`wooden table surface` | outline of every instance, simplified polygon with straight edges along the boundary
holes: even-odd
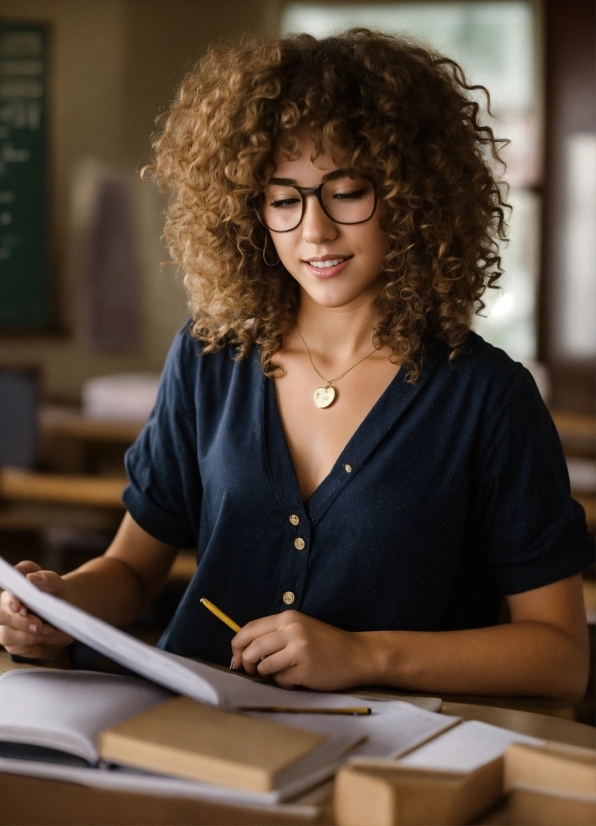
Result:
[[[311,796],[311,801],[318,802],[318,811],[311,806],[284,811],[250,807],[241,807],[205,802],[99,790],[61,782],[44,780],[0,773],[0,823],[20,826],[70,826],[74,824],[122,826],[166,826],[189,826],[196,824],[250,826],[254,824],[329,824],[333,822],[331,804],[331,782]],[[596,729],[581,723],[535,712],[447,700],[443,704],[443,713],[478,720],[540,738],[590,748],[595,748]],[[505,824],[503,807],[494,810],[479,822],[485,824]],[[0,665],[8,665],[6,653],[0,651]],[[389,692],[383,691],[382,696],[387,696]]]

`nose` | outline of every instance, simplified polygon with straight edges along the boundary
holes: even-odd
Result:
[[[305,241],[314,244],[319,244],[326,241],[335,240],[339,232],[339,226],[326,215],[317,199],[314,195],[309,195],[306,199],[305,211],[301,224],[303,237]]]

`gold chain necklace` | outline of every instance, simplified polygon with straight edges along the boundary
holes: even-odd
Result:
[[[319,372],[313,362],[310,350],[303,337],[299,327],[298,330],[299,334],[307,351],[310,363],[317,375],[326,382],[325,387],[317,387],[314,393],[314,401],[316,406],[321,409],[329,407],[334,402],[336,395],[336,390],[332,385],[365,360],[371,356],[376,352],[376,348],[372,351],[363,357],[350,367],[335,378],[328,379]]]

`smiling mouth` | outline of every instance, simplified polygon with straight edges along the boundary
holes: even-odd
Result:
[[[318,269],[325,269],[333,267],[338,265],[350,259],[353,256],[345,256],[326,260],[310,261],[306,261],[306,263]]]

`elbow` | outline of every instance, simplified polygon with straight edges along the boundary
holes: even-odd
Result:
[[[579,703],[584,697],[588,686],[589,668],[587,663],[585,668],[578,669],[577,673],[570,677],[566,682],[564,696],[561,698],[567,702],[573,704]]]
[[[564,662],[559,664],[556,670],[555,677],[551,684],[550,698],[570,704],[579,703],[584,697],[588,686],[589,676],[589,650],[574,644]]]

